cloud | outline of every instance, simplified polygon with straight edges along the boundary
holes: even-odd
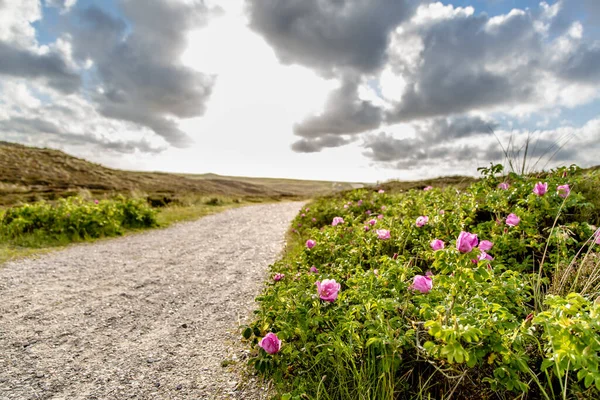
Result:
[[[180,58],[187,45],[186,35],[189,30],[204,25],[214,11],[199,3],[175,3],[168,1],[149,2],[138,0],[125,0],[121,3],[127,22],[93,6],[75,12],[77,21],[72,28],[72,38],[75,58],[81,61],[93,60],[92,74],[94,83],[99,89],[93,93],[93,98],[102,114],[107,117],[132,122],[149,128],[175,147],[187,147],[192,139],[178,127],[177,119],[203,116],[215,82],[215,77],[200,73],[182,64]]]
[[[331,94],[326,102],[325,109],[321,114],[313,116],[294,126],[294,133],[299,136],[308,139],[331,135],[352,134],[359,133],[376,128],[380,125],[382,118],[381,110],[368,101],[358,99],[358,83],[357,79],[344,78],[340,87]]]
[[[350,143],[354,141],[350,138],[333,135],[327,135],[314,139],[309,140],[305,139],[302,139],[292,144],[291,149],[296,152],[301,153],[311,153],[318,152],[325,148],[341,147]]]
[[[40,118],[12,117],[6,120],[0,120],[0,131],[4,132],[5,136],[12,137],[21,142],[24,137],[29,138],[34,144],[38,144],[50,141],[54,146],[61,145],[93,147],[97,149],[129,154],[138,151],[146,153],[160,153],[166,149],[152,146],[144,139],[137,141],[112,141],[100,138],[90,134],[79,134],[71,133],[51,122]]]
[[[313,68],[331,77],[336,71],[349,69],[360,72],[374,72],[385,63],[389,38],[389,34],[404,20],[410,16],[414,8],[411,1],[399,0],[289,0],[284,2],[277,0],[249,0],[248,11],[250,18],[250,27],[262,35],[273,48],[282,62],[286,64],[296,63]]]
[[[367,151],[362,154],[376,162],[388,163],[393,162],[423,161],[424,160],[453,158],[457,161],[463,161],[475,158],[481,154],[481,148],[472,144],[472,137],[491,136],[493,129],[497,128],[497,123],[477,116],[470,117],[462,116],[451,118],[439,118],[413,124],[414,137],[397,138],[393,135],[384,132],[374,135],[367,136],[363,145]]]
[[[45,5],[48,7],[52,7],[60,9],[62,13],[68,12],[77,2],[77,0],[45,0]]]
[[[36,79],[47,82],[47,84],[64,93],[72,93],[78,90],[81,84],[81,79],[79,74],[68,67],[66,61],[59,55],[55,53],[37,54],[31,51],[17,48],[0,41],[0,74],[32,79]]]

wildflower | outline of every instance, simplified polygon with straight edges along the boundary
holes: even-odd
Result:
[[[422,190],[427,191],[431,190],[434,188],[431,186],[427,186]]]
[[[474,247],[478,245],[478,235],[463,231],[459,234],[458,240],[457,238],[456,246],[459,251],[463,253],[467,253],[471,252]]]
[[[322,282],[318,281],[316,283],[317,289],[320,299],[325,301],[332,302],[336,300],[340,289],[341,289],[341,285],[333,279],[326,279]]]
[[[489,241],[485,240],[484,240],[480,242],[478,248],[482,251],[484,252],[489,250],[493,247],[493,243]]]
[[[427,216],[421,216],[416,219],[416,225],[417,227],[421,227],[427,224],[429,219],[428,218]]]
[[[431,241],[430,245],[433,250],[436,251],[443,249],[445,247],[445,243],[441,240],[439,239],[435,239]]]
[[[94,204],[99,204],[99,202],[96,198],[94,201]]]
[[[346,204],[342,207],[345,209],[347,209],[349,207],[348,204]]]
[[[316,222],[316,218],[314,216],[312,219],[312,222]]]
[[[422,293],[428,293],[432,288],[432,279],[431,275],[425,275],[427,276],[420,275],[416,275],[413,279],[413,284],[409,287],[412,288],[410,289],[417,290]]]
[[[276,334],[272,333],[268,333],[259,343],[259,346],[264,349],[267,353],[272,354],[278,353],[282,345],[282,341],[278,338]]]
[[[569,196],[571,190],[569,185],[567,184],[563,185],[559,185],[557,188],[557,192],[560,197],[565,198]]]
[[[511,186],[508,183],[504,182],[503,182],[499,184],[498,185],[497,187],[502,190],[509,190],[507,189]]]
[[[280,273],[276,273],[273,277],[273,280],[277,282],[278,281],[279,281],[285,277],[285,274]]]
[[[362,205],[363,201],[364,200],[358,200],[357,205],[360,206]]]
[[[306,208],[305,211],[305,212],[309,212],[310,210],[310,208]]]
[[[310,272],[313,273],[319,273],[319,270],[313,265],[312,267],[311,265]]]
[[[386,208],[386,207],[384,204],[382,207],[381,205],[381,209],[383,212]]]
[[[364,226],[364,231],[367,232],[370,230],[369,226],[367,225]]]
[[[517,226],[520,222],[520,218],[516,215],[513,213],[512,213],[508,215],[506,219],[506,224],[509,226],[513,227]]]
[[[332,226],[337,226],[338,224],[342,224],[344,223],[344,219],[341,217],[334,217],[332,222]]]
[[[376,219],[372,219],[368,221],[368,224],[372,226],[374,226],[376,224],[377,220]]]
[[[445,214],[445,210],[440,210],[439,213],[440,215],[444,215]]]
[[[382,189],[381,188],[378,192],[378,193],[383,194],[385,191]]]
[[[545,183],[539,182],[534,186],[533,193],[539,196],[543,196],[547,191],[548,189],[548,183]]]
[[[312,249],[316,244],[316,241],[312,239],[310,239],[306,241],[306,246],[308,249]]]
[[[377,229],[376,232],[379,239],[384,240],[390,239],[391,235],[389,230],[381,229]]]
[[[380,214],[376,217],[379,219],[383,219],[384,216],[381,214]]]
[[[367,210],[366,213],[367,215],[371,215],[371,210]]]

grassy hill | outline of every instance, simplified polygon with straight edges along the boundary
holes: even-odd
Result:
[[[287,179],[230,177],[211,174],[200,175],[150,172],[126,171],[108,168],[67,154],[59,150],[36,148],[0,141],[0,206],[43,199],[51,199],[72,195],[83,189],[88,190],[95,195],[118,192],[125,193],[133,191],[142,192],[155,197],[176,198],[183,195],[217,195],[231,197],[278,198],[305,198],[353,188],[362,184],[340,183],[321,181],[308,181]]]

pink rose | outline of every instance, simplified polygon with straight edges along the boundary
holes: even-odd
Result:
[[[378,192],[378,193],[383,194],[385,191],[382,189],[381,188]]]
[[[389,230],[381,229],[377,229],[376,232],[379,239],[384,240],[390,239],[391,235]]]
[[[427,216],[421,216],[416,219],[416,225],[417,227],[421,227],[427,224],[429,219],[428,218]]]
[[[285,277],[285,274],[280,273],[276,273],[273,277],[273,280],[277,282],[278,281],[279,281]]]
[[[433,189],[433,187],[431,186],[427,186],[422,189],[425,191],[429,191]]]
[[[301,217],[305,217],[306,216],[303,212],[301,215]]]
[[[264,349],[267,353],[272,354],[279,352],[282,342],[277,336],[277,335],[273,333],[269,333],[259,342],[259,346]]]
[[[503,182],[499,184],[498,185],[497,187],[502,190],[508,190],[508,189],[510,185],[508,184],[509,183]]]
[[[313,217],[312,220],[312,222],[316,222],[317,221],[315,217]]]
[[[325,301],[332,302],[336,300],[339,292],[342,286],[333,279],[325,279],[322,283],[318,281],[316,283],[317,289],[320,299]]]
[[[309,212],[310,210],[310,208],[306,208],[305,211],[305,212]]]
[[[474,247],[478,245],[478,239],[476,234],[470,233],[463,231],[459,235],[456,244],[457,249],[462,253],[466,253],[471,252]]]
[[[441,215],[445,215],[445,210],[440,210],[439,213]]]
[[[364,226],[364,231],[367,232],[370,230],[369,226],[367,225]]]
[[[547,192],[548,188],[548,183],[537,182],[539,183],[535,184],[533,191],[533,193],[539,196],[542,196]]]
[[[444,249],[445,245],[445,244],[442,240],[438,239],[435,239],[431,241],[430,245],[433,250],[436,251],[443,249]]]
[[[598,229],[594,234],[595,242],[596,244],[600,244],[600,229]]]
[[[485,240],[484,240],[480,242],[478,248],[483,251],[488,251],[493,247],[493,243],[489,241]]]
[[[312,273],[319,273],[319,271],[315,266],[311,266],[310,271]]]
[[[348,204],[346,204],[342,207],[345,209],[347,209],[349,207]]]
[[[99,202],[97,199],[95,200],[94,201],[95,204],[99,204]]]
[[[386,209],[386,206],[381,206],[381,209],[382,211]]]
[[[569,196],[571,190],[569,185],[567,184],[563,185],[559,185],[557,188],[557,192],[560,197],[565,198]]]
[[[383,219],[384,216],[381,214],[380,214],[376,217],[379,219]]]
[[[344,219],[341,217],[334,217],[331,225],[333,226],[337,226],[338,224],[342,224],[344,223]]]
[[[364,200],[358,200],[357,205],[360,206],[362,205],[363,201]]]
[[[372,219],[368,221],[368,224],[372,226],[374,226],[376,223],[377,222],[376,219]]]
[[[516,215],[513,213],[512,213],[508,215],[506,219],[506,224],[512,227],[513,227],[517,226],[520,222],[520,218]]]
[[[484,251],[481,251],[478,257],[478,258],[480,261],[485,260],[493,260],[493,257],[492,257]]]
[[[311,239],[310,239],[306,241],[306,246],[308,249],[312,249],[316,244],[316,241]]]
[[[416,290],[417,290],[422,293],[428,293],[432,288],[432,278],[430,275],[426,276],[420,275],[416,275],[413,279],[413,283],[410,287],[411,289]]]

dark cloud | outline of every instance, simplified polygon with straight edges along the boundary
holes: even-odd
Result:
[[[395,40],[400,44],[391,58],[391,65],[401,73],[407,82],[405,92],[393,111],[387,114],[388,122],[393,123],[466,112],[514,102],[526,102],[532,99],[539,80],[537,75],[541,67],[538,59],[543,55],[543,41],[541,35],[535,32],[531,15],[526,13],[513,13],[500,23],[490,24],[490,17],[485,14],[477,15],[458,15],[453,18],[415,25],[398,34]],[[414,60],[405,59],[401,45],[404,40],[416,34],[423,42],[416,69],[413,65]]]
[[[457,140],[478,135],[491,135],[494,128],[498,126],[495,122],[483,120],[479,117],[460,116],[451,118],[440,118],[429,121],[427,125],[415,125],[416,138],[397,139],[388,133],[383,132],[367,137],[363,145],[367,150],[364,155],[374,161],[385,163],[424,160],[444,160],[450,157],[460,161],[479,158],[482,150],[476,146],[457,145],[453,143]]]
[[[44,81],[52,87],[64,93],[71,93],[75,92],[80,88],[81,80],[80,75],[70,69],[61,55],[51,52],[43,54],[37,54],[28,50],[15,47],[10,44],[0,41],[0,75],[5,75]]]
[[[101,93],[93,92],[100,112],[107,117],[132,122],[149,128],[162,137],[170,144],[177,147],[186,147],[191,139],[177,127],[177,118],[189,118],[203,115],[215,81],[214,77],[197,72],[181,64],[179,59],[186,46],[186,35],[189,30],[204,25],[213,11],[201,3],[187,4],[162,1],[124,0],[120,3],[127,21],[122,20],[92,6],[76,12],[72,31],[75,57],[82,61],[89,59],[94,60],[94,83],[103,89]]]
[[[370,102],[358,99],[357,91],[359,82],[355,79],[348,78],[344,78],[340,87],[331,94],[326,104],[325,109],[322,114],[313,116],[294,126],[294,133],[299,136],[309,139],[313,139],[329,135],[338,135],[359,133],[379,127],[382,120],[382,114],[381,110]]]
[[[582,45],[580,50],[567,59],[560,67],[560,73],[563,78],[570,80],[582,82],[596,83],[600,83],[600,45],[597,44],[593,46]]]
[[[38,144],[50,141],[55,145],[90,146],[103,150],[107,150],[122,153],[132,153],[136,151],[147,153],[159,153],[165,150],[164,148],[158,148],[151,146],[146,140],[132,141],[113,141],[91,135],[74,134],[60,127],[52,122],[39,118],[13,117],[6,120],[0,120],[0,131],[2,131],[4,136],[9,136],[19,142]]]
[[[349,68],[361,72],[372,72],[384,65],[389,39],[389,35],[400,23],[411,15],[417,2],[409,0],[251,0],[247,3],[250,20],[250,27],[262,35],[275,50],[282,63],[297,63],[314,68],[328,75],[337,70]]]
[[[311,153],[318,152],[326,148],[340,147],[348,144],[354,141],[350,138],[346,138],[341,136],[331,135],[327,135],[316,139],[302,139],[292,144],[291,149],[296,152],[303,153]]]

